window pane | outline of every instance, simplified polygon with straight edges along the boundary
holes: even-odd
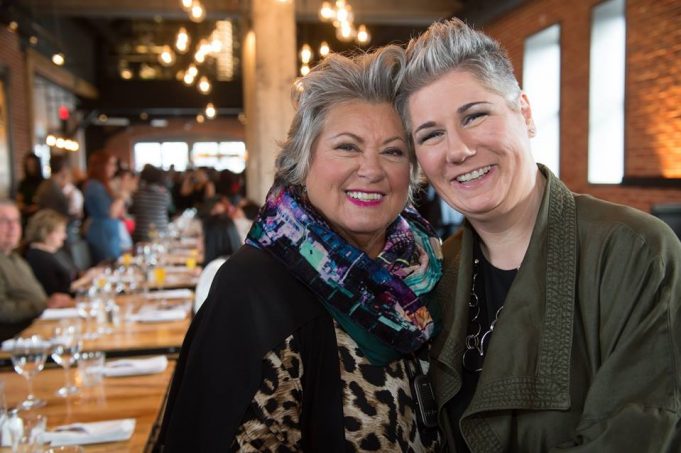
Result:
[[[528,96],[537,132],[532,141],[532,149],[536,160],[544,164],[559,176],[560,149],[560,26],[556,24],[530,36],[525,40],[523,68],[523,88]]]
[[[148,142],[141,142],[134,145],[135,170],[138,172],[141,171],[145,164],[150,164],[160,168],[162,164],[161,146],[160,143]]]
[[[188,154],[188,144],[185,142],[165,142],[161,144],[162,164],[162,169],[168,170],[172,164],[177,171],[184,171],[187,166],[189,157]]]
[[[236,141],[230,142],[195,142],[192,151],[192,161],[195,167],[211,167],[220,170],[227,169],[235,173],[240,173],[244,171],[245,167],[245,158],[246,152],[244,142]]]
[[[624,12],[624,0],[609,0],[594,8],[592,21],[591,40],[589,94],[589,134],[588,177],[589,183],[621,183],[624,171],[624,104],[625,90],[624,81],[626,44],[625,40],[626,26]]]

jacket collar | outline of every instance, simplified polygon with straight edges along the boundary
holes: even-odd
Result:
[[[569,407],[569,385],[576,275],[577,241],[576,209],[573,195],[547,168],[538,166],[548,180],[528,250],[518,273],[510,289],[492,337],[476,391],[462,422],[464,429],[468,418],[485,411],[499,409],[565,409]],[[472,279],[473,232],[470,224],[466,223],[461,233],[445,243],[445,262],[442,280],[431,295],[443,308],[444,331],[434,343],[431,351],[434,361],[431,375],[440,411],[461,387],[461,363],[468,317],[467,312]]]

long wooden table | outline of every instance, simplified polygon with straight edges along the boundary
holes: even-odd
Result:
[[[45,369],[34,378],[34,393],[38,398],[46,400],[47,406],[32,411],[47,416],[48,430],[56,426],[79,422],[91,422],[129,418],[136,418],[135,432],[128,441],[107,443],[84,446],[87,452],[143,452],[155,428],[176,363],[172,359],[163,373],[149,375],[122,377],[105,377],[101,384],[91,387],[79,385],[80,393],[64,399],[55,395],[56,390],[64,385],[64,374],[62,369]],[[27,384],[25,379],[13,372],[1,372],[0,378],[4,383],[8,407],[14,407],[24,399],[27,393]],[[76,371],[76,384],[82,383]],[[8,447],[0,451],[9,451]]]
[[[180,321],[147,323],[126,321],[122,320],[120,326],[111,326],[112,332],[91,340],[84,340],[83,350],[98,350],[105,351],[108,357],[118,357],[139,355],[162,354],[173,356],[179,352],[186,332],[190,323],[190,315]],[[59,321],[36,319],[29,327],[22,332],[21,336],[39,335],[44,338],[52,338],[54,328],[58,325]],[[143,300],[139,294],[134,296],[122,296],[115,299],[124,311],[126,304],[137,304],[137,309],[144,304],[158,303],[158,301]],[[0,351],[0,367],[11,367],[11,353],[7,351]],[[168,299],[167,304],[186,304],[194,301],[186,299]]]

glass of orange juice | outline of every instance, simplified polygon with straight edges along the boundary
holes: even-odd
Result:
[[[132,263],[133,258],[131,254],[126,252],[122,256],[122,262],[125,267],[129,267]]]
[[[153,272],[156,285],[161,289],[163,288],[165,282],[166,276],[166,269],[164,266],[160,265],[154,268]]]

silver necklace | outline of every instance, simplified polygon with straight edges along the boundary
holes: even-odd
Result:
[[[499,307],[489,328],[486,332],[482,333],[482,326],[479,319],[480,311],[480,301],[476,291],[476,283],[479,273],[478,269],[479,265],[479,259],[475,258],[474,261],[473,278],[471,290],[471,296],[468,304],[469,310],[469,323],[468,328],[470,333],[466,336],[466,349],[463,354],[462,359],[463,367],[467,370],[473,372],[481,372],[482,366],[488,343],[503,307]]]

